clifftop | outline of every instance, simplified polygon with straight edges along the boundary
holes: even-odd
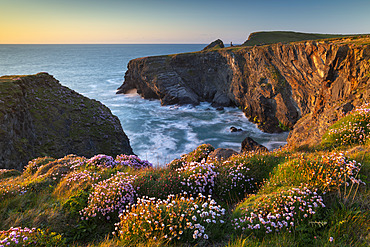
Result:
[[[133,153],[127,137],[123,131],[118,118],[112,114],[108,108],[99,102],[85,97],[63,86],[50,75],[42,72],[36,75],[22,76],[0,76],[0,168],[12,168],[21,169],[34,157],[45,156],[62,157],[67,154],[83,155],[89,157],[99,153],[105,153],[111,155],[115,155],[123,153],[129,154]]]
[[[296,42],[299,41],[318,40],[334,38],[341,38],[346,37],[357,36],[359,35],[350,35],[330,34],[308,33],[293,32],[285,31],[263,31],[259,32],[255,32],[251,33],[247,40],[243,44],[243,46],[248,46],[261,45],[279,43],[279,42],[284,43]]]
[[[348,37],[318,41],[309,41],[286,44],[276,44],[252,47],[243,46],[191,53],[141,58],[133,60],[129,62],[124,84],[119,88],[119,93],[125,93],[135,88],[144,98],[153,98],[160,99],[163,104],[197,104],[201,101],[208,101],[217,106],[224,106],[235,105],[241,107],[248,118],[266,132],[276,132],[293,129],[288,140],[288,144],[294,146],[310,145],[318,142],[326,128],[336,120],[341,115],[354,107],[370,100],[370,45],[370,36],[364,36]]]

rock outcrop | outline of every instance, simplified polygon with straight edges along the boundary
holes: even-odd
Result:
[[[215,161],[221,162],[226,160],[232,156],[238,154],[235,150],[227,148],[217,148],[208,155],[207,159],[207,163],[208,163],[217,162]]]
[[[24,76],[6,76],[0,77],[0,168],[14,168],[20,170],[25,166],[30,159],[41,156],[51,156],[57,158],[72,153],[77,155],[89,157],[99,153],[104,153],[108,155],[127,154],[133,154],[129,141],[122,129],[119,119],[105,106],[97,101],[89,99],[62,85],[50,75],[42,72],[36,75]]]
[[[311,41],[286,44],[276,44],[254,47],[232,47],[223,49],[173,55],[141,58],[133,60],[129,62],[124,84],[118,89],[118,93],[125,93],[135,88],[145,98],[153,98],[160,99],[163,104],[197,104],[201,101],[209,101],[215,106],[226,106],[235,105],[241,107],[249,120],[257,124],[261,130],[268,132],[277,132],[289,129],[293,129],[288,139],[288,145],[295,147],[317,143],[328,126],[349,108],[370,101],[370,36],[364,36],[318,41]]]
[[[206,50],[214,49],[219,48],[224,48],[224,44],[222,40],[218,39],[212,42],[203,49],[203,51]]]
[[[243,141],[241,145],[241,153],[245,152],[254,151],[266,152],[269,150],[266,147],[258,143],[251,138],[250,137],[246,137]]]

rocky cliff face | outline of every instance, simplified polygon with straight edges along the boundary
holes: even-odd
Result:
[[[197,104],[201,101],[208,101],[217,106],[224,106],[235,105],[241,107],[250,121],[257,123],[262,130],[268,132],[277,132],[289,129],[293,129],[288,139],[288,144],[294,147],[317,144],[326,128],[341,115],[361,103],[370,101],[370,36],[363,36],[330,40],[277,44],[253,47],[236,47],[193,53],[141,58],[130,61],[125,77],[125,82],[119,89],[118,93],[126,93],[135,88],[145,98],[153,98],[160,99],[163,104]]]
[[[41,156],[51,156],[57,158],[71,153],[88,157],[101,153],[109,155],[115,155],[123,153],[128,154],[133,154],[127,137],[123,131],[118,118],[112,114],[110,110],[98,101],[89,99],[59,84],[57,80],[44,72],[36,75],[26,76],[6,76],[0,77],[0,168],[15,168],[20,170],[30,159]]]

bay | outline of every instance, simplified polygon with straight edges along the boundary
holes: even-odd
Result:
[[[220,147],[229,148],[239,151],[243,139],[249,136],[270,149],[278,148],[286,143],[287,133],[275,134],[264,133],[246,119],[239,108],[226,108],[222,111],[218,111],[207,103],[202,103],[198,106],[161,106],[159,100],[146,100],[137,95],[117,95],[116,90],[123,82],[128,62],[132,59],[146,56],[161,55],[197,51],[202,49],[205,45],[201,44],[118,44],[116,45],[0,45],[0,75],[12,75],[35,74],[41,72],[46,72],[52,75],[64,85],[86,96],[100,101],[111,109],[113,113],[118,117],[135,153],[140,157],[148,160],[156,165],[163,165],[204,143],[210,143],[216,148]],[[243,132],[231,133],[230,126],[241,128]]]

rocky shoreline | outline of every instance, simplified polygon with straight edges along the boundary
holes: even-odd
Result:
[[[199,52],[140,58],[129,61],[123,85],[118,89],[118,93],[127,93],[135,89],[143,97],[149,99],[160,99],[163,105],[176,104],[198,104],[202,101],[211,102],[215,107],[236,105],[241,108],[249,120],[257,124],[261,130],[271,133],[292,130],[288,138],[288,145],[292,147],[313,146],[320,142],[321,137],[327,128],[341,116],[357,106],[370,101],[370,36],[362,36],[316,41],[307,41],[284,44],[280,43],[268,45],[249,47],[244,46],[205,50]]]

